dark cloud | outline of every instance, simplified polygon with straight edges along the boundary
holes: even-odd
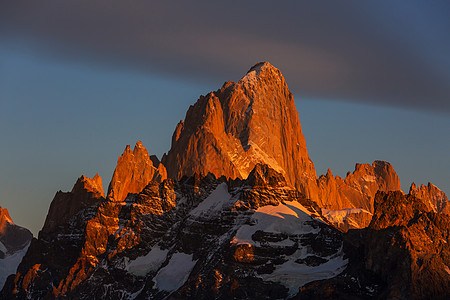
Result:
[[[235,79],[248,67],[260,60],[267,60],[282,70],[291,88],[299,95],[319,97],[437,111],[450,113],[450,38],[449,4],[443,1],[378,1],[374,4],[364,1],[242,1],[238,2],[198,1],[127,1],[97,0],[99,1],[2,1],[0,5],[0,35],[4,37],[2,44],[20,40],[33,49],[49,55],[75,59],[88,58],[101,63],[122,65],[154,72],[164,72],[198,80],[216,80]]]

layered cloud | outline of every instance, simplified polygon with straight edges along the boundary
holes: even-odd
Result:
[[[238,2],[198,1],[118,1],[114,0],[80,1],[3,1],[0,5],[0,32],[3,46],[21,43],[41,54],[69,59],[89,59],[97,63],[126,66],[152,72],[163,72],[196,80],[221,80],[240,76],[245,68],[259,61],[267,60],[282,70],[291,88],[299,95],[430,110],[450,113],[450,38],[449,4],[443,1],[378,1],[373,4],[357,1],[242,1]]]

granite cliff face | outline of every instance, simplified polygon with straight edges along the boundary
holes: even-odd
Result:
[[[160,163],[156,156],[150,156],[140,140],[139,142],[138,140],[132,152],[129,145],[127,145],[122,155],[120,156],[111,181],[108,188],[107,198],[116,201],[123,201],[129,193],[139,193],[151,180],[161,181],[167,178],[167,173],[164,165]]]
[[[361,208],[373,213],[374,197],[378,190],[385,191],[392,191],[401,190],[400,181],[394,169],[389,163],[382,161],[376,161],[371,164],[356,164],[355,169],[352,173],[348,173],[345,179],[335,176],[328,170],[327,175],[319,177],[318,201],[318,205],[324,208],[332,210],[338,210],[342,208]]]
[[[428,208],[424,201],[410,194],[406,195],[400,192],[392,192],[386,193],[378,192],[375,201],[375,211],[366,236],[366,257],[365,264],[366,268],[386,279],[387,287],[385,294],[388,299],[449,299],[450,293],[450,218],[447,214],[437,213]]]
[[[350,229],[367,227],[371,220],[374,209],[374,199],[377,191],[397,191],[401,190],[400,181],[394,169],[389,163],[382,161],[376,161],[371,164],[356,164],[355,169],[353,173],[348,173],[345,179],[333,175],[330,170],[318,179],[318,198],[315,199],[318,205],[323,208],[324,215],[337,227],[344,231]]]
[[[444,192],[442,192],[439,188],[429,182],[427,186],[423,185],[419,187],[414,183],[412,183],[409,193],[413,195],[417,198],[422,199],[429,209],[435,212],[440,213],[450,214],[450,204],[448,199]]]
[[[42,232],[52,232],[59,226],[75,215],[81,210],[100,202],[104,198],[104,194],[101,177],[97,174],[91,179],[83,175],[77,180],[71,192],[66,192],[58,191],[52,201],[43,227]]]
[[[296,187],[309,197],[315,198],[310,187],[317,179],[314,165],[308,155],[293,97],[280,71],[268,63],[258,63],[238,82],[226,82],[220,90],[201,97],[187,112],[185,120],[178,124],[172,138],[172,147],[163,160],[170,178],[179,179],[186,175],[198,174],[203,176],[211,172],[218,177],[223,176],[233,179],[238,178],[245,179],[257,163],[264,163],[282,174],[290,185]]]

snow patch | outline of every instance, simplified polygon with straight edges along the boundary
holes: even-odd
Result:
[[[314,220],[307,209],[299,203],[295,201],[290,201],[276,206],[270,205],[264,206],[255,211],[250,220],[251,225],[246,224],[241,226],[237,231],[231,243],[236,244],[247,244],[258,247],[260,244],[252,239],[253,234],[259,230],[270,233],[284,233],[290,236],[310,234],[319,234],[320,228],[314,228],[310,222]],[[310,266],[298,262],[299,259],[304,259],[311,255],[315,256],[310,247],[299,245],[299,248],[291,255],[283,257],[288,260],[280,265],[276,265],[274,271],[270,274],[263,274],[259,277],[266,281],[278,282],[288,288],[290,296],[295,295],[300,287],[310,282],[334,277],[341,273],[345,268],[348,262],[344,257],[342,248],[334,254],[327,257],[321,257],[325,262],[316,266]],[[268,243],[272,247],[284,247],[293,245],[291,239],[288,238],[283,241]]]
[[[160,269],[156,275],[153,279],[157,289],[171,292],[175,291],[183,285],[188,278],[191,272],[197,261],[192,260],[193,255],[182,253],[174,253],[171,258],[168,264],[164,268]]]
[[[252,236],[255,232],[260,230],[265,232],[276,233],[284,233],[292,235],[298,234],[317,233],[319,229],[315,229],[309,225],[308,225],[303,222],[312,220],[307,209],[299,203],[295,201],[288,201],[277,206],[269,205],[261,207],[255,211],[251,218],[254,225],[242,225],[237,231],[231,242],[234,244],[245,244],[256,245],[256,242],[252,240]]]
[[[154,246],[148,254],[144,256],[137,258],[126,265],[126,270],[130,273],[137,276],[144,276],[148,273],[152,271],[156,271],[162,264],[165,260],[168,252],[168,250],[161,250],[158,246]]]
[[[226,183],[220,183],[213,192],[194,209],[189,214],[197,217],[206,214],[211,214],[218,211],[221,211],[223,206],[228,203],[232,196],[228,192],[228,187]]]
[[[0,290],[2,289],[8,276],[12,274],[15,274],[19,265],[27,251],[30,244],[29,242],[22,250],[16,252],[11,255],[6,256],[2,259],[0,259]]]
[[[309,266],[295,262],[296,258],[301,258],[304,256],[300,253],[304,251],[297,251],[294,255],[290,256],[288,261],[280,265],[276,266],[275,270],[270,274],[264,274],[260,277],[266,281],[278,282],[289,289],[289,295],[292,296],[296,294],[301,286],[313,281],[327,279],[335,277],[343,271],[348,263],[348,260],[343,258],[343,253],[330,257],[328,261],[315,267]]]

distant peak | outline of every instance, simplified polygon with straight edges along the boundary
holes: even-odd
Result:
[[[13,224],[13,222],[11,218],[7,209],[0,206],[0,220],[5,220],[5,221]]]
[[[141,141],[138,141],[135,145],[135,146],[133,150],[133,154],[135,155],[142,156],[144,160],[145,159],[149,159],[149,155],[147,150],[143,145]]]
[[[84,175],[84,174],[80,177],[79,177],[72,190],[73,193],[79,193],[83,191],[86,191],[98,194],[102,197],[104,197],[104,195],[101,177],[97,173],[92,179]]]

